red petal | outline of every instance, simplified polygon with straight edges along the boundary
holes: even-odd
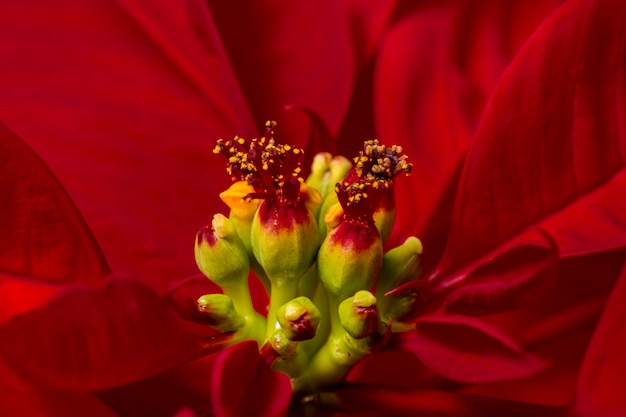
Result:
[[[14,373],[31,385],[40,388],[91,390],[104,389],[152,375],[188,360],[202,352],[201,346],[181,324],[179,320],[150,288],[135,280],[109,280],[101,290],[81,289],[69,290],[48,304],[45,308],[14,318],[0,329],[0,353],[4,359],[5,375]],[[219,347],[219,339],[213,342]]]
[[[91,232],[66,192],[46,165],[27,145],[4,125],[0,124],[0,201],[0,231],[2,235],[0,242],[0,323],[16,315],[44,304],[62,289],[61,284],[96,284],[109,270],[105,260]]]
[[[93,284],[108,273],[108,267],[91,233],[70,198],[46,165],[24,142],[0,123],[0,199],[3,203],[0,207],[0,230],[2,234],[0,241],[0,270],[53,283],[82,283]]]
[[[90,394],[79,392],[64,392],[22,393],[5,390],[0,387],[0,415],[6,416],[25,417],[58,417],[79,416],[102,417],[116,417],[119,415],[112,411]]]
[[[626,268],[625,266],[609,300],[589,346],[580,374],[575,408],[579,416],[597,417],[622,416],[626,414],[626,400],[623,389],[626,383],[626,357],[624,353],[626,349]]]
[[[537,403],[558,405],[572,404],[582,359],[607,298],[621,271],[626,258],[623,252],[608,252],[584,257],[569,258],[561,261],[559,267],[561,276],[556,286],[546,293],[546,302],[525,306],[509,313],[494,315],[484,319],[510,334],[528,351],[550,363],[546,370],[532,377],[503,383],[465,386],[464,392],[494,396]]]
[[[346,387],[342,387],[335,391],[321,394],[317,397],[319,403],[332,409],[360,415],[375,416],[373,415],[398,416],[476,417],[495,416],[518,417],[551,417],[562,415],[565,410],[560,407],[547,407],[538,405],[487,397],[468,395],[460,393],[422,389],[401,389],[394,387],[355,384]]]
[[[55,285],[40,281],[33,280],[18,276],[0,273],[0,325],[21,313],[25,313],[46,304],[60,293],[72,287]]]
[[[212,376],[212,399],[214,411],[217,417],[261,416],[266,417],[276,417],[285,415],[291,399],[291,383],[288,376],[282,373],[272,371],[259,354],[256,342],[248,341],[236,345],[218,354]]]
[[[211,376],[216,355],[208,355],[150,378],[98,393],[98,397],[122,416],[172,417],[177,412],[185,409],[192,410],[199,417],[210,415],[211,405]]]
[[[333,134],[337,132],[345,114],[354,80],[354,54],[350,37],[349,19],[343,3],[331,0],[319,0],[315,2],[296,2],[281,0],[247,1],[244,14],[237,2],[211,1],[210,6],[231,61],[250,105],[258,126],[262,126],[270,118],[278,121],[277,138],[282,137],[301,146],[302,140],[309,132],[301,127],[310,121],[304,116],[296,114],[283,115],[283,110],[286,105],[309,108],[323,119]]]
[[[445,376],[458,381],[471,383],[484,382],[491,382],[526,377],[540,371],[545,365],[542,361],[527,353],[511,339],[495,328],[477,319],[463,316],[429,316],[418,319],[416,323],[417,337],[405,340],[407,347],[417,355],[427,366]]]
[[[546,229],[563,254],[601,250],[623,246],[626,229],[624,199],[607,200],[624,181],[612,177],[624,175],[626,160],[626,122],[624,118],[623,57],[626,44],[621,32],[626,23],[626,3],[619,1],[572,1],[563,6],[535,34],[511,66],[490,103],[465,166],[451,227],[448,246],[440,265],[441,269],[449,271],[475,259],[525,230],[546,223]],[[591,216],[568,218],[591,204],[595,206]],[[577,225],[562,237],[560,225]],[[609,224],[616,228],[607,237],[605,228]],[[605,208],[618,204],[617,208]]]
[[[66,188],[95,234],[113,270],[159,284],[197,272],[193,259],[193,235],[217,207],[223,207],[216,194],[229,186],[221,159],[211,153],[212,143],[216,138],[256,132],[205,2],[197,0],[151,2],[149,6],[133,0],[103,1],[62,0],[57,2],[38,1],[29,5],[18,2],[5,6],[0,14],[0,54],[11,58],[11,62],[0,67],[0,113],[3,120],[23,137],[49,165]]]
[[[559,249],[562,256],[575,256],[626,247],[626,215],[626,192],[626,168],[621,171],[607,181],[604,185],[581,197],[558,213],[542,223],[542,228],[552,236],[558,236]]]
[[[351,382],[375,384],[397,387],[428,387],[431,380],[435,378],[442,379],[416,358],[416,356],[409,352],[397,349],[379,352],[368,356],[354,366],[346,378],[346,381]]]
[[[505,247],[496,254],[490,255],[487,261],[479,264],[468,272],[456,277],[447,277],[445,284],[459,286],[445,298],[444,307],[445,311],[452,314],[480,315],[512,310],[528,304],[533,304],[539,301],[545,301],[545,294],[556,282],[558,275],[556,266],[558,261],[556,250],[550,243],[545,241],[540,235],[532,236],[525,235],[523,239],[519,239],[511,246]]]
[[[375,52],[381,40],[382,35],[393,16],[398,0],[343,0],[349,12],[353,44],[357,61],[357,66],[361,66],[369,60]]]
[[[448,189],[456,185],[458,168],[490,94],[511,59],[535,27],[560,0],[541,2],[509,1],[505,2],[493,1],[414,2],[415,10],[398,12],[400,20],[393,26],[384,40],[378,60],[375,89],[375,113],[380,139],[403,145],[414,163],[414,172],[409,181],[399,180],[397,188],[399,207],[411,206],[411,210],[398,210],[398,224],[412,225],[410,229],[397,230],[398,238],[413,232],[423,239],[431,255],[425,261],[438,257],[440,241],[445,237],[450,215],[450,209],[437,203],[442,201]],[[451,205],[452,199],[446,198],[447,205]]]

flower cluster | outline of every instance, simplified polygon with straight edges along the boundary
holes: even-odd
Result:
[[[391,264],[385,262],[383,243],[393,225],[395,206],[393,197],[394,181],[402,173],[409,174],[412,167],[399,146],[386,147],[377,140],[367,140],[353,164],[344,158],[324,153],[316,155],[307,181],[302,176],[303,150],[287,144],[279,144],[274,137],[275,122],[267,122],[265,136],[249,141],[237,136],[232,140],[218,140],[214,152],[227,157],[227,171],[234,183],[230,189],[222,194],[222,199],[231,208],[230,218],[216,214],[211,225],[203,227],[197,234],[195,250],[197,266],[206,276],[223,290],[224,294],[208,294],[197,299],[198,309],[215,329],[234,333],[231,344],[250,339],[256,340],[261,353],[275,370],[286,373],[291,379],[294,392],[306,394],[337,385],[357,361],[383,347],[392,332],[403,328],[392,323],[410,315],[415,306],[403,297],[385,297],[385,293],[397,286],[418,278],[421,247],[418,238],[411,238],[403,245],[386,253],[395,255]],[[265,284],[270,300],[267,318],[253,309],[248,286],[249,269]]]

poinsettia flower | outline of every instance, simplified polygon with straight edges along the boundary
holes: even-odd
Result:
[[[620,413],[625,409],[619,395],[621,290],[618,283],[593,338],[578,381],[576,376],[594,327],[624,263],[624,146],[622,106],[624,7],[617,0],[573,1],[557,9],[517,51],[558,1],[528,7],[526,2],[485,2],[477,10],[472,2],[318,2],[314,5],[250,2],[245,12],[222,2],[157,2],[148,8],[130,0],[114,2],[64,2],[64,8],[42,2],[36,9],[19,5],[3,6],[1,48],[9,62],[1,70],[0,118],[35,150],[63,184],[64,191],[38,158],[7,129],[2,129],[3,200],[13,202],[3,207],[1,326],[2,407],[9,411],[45,415],[164,415],[241,414],[249,404],[260,404],[257,413],[280,416],[288,405],[290,390],[284,374],[269,372],[251,344],[240,344],[212,356],[228,335],[217,335],[171,307],[185,301],[193,278],[163,298],[169,284],[196,273],[190,246],[195,232],[220,205],[216,196],[228,183],[209,151],[215,137],[252,136],[268,117],[276,118],[289,140],[310,150],[328,148],[350,156],[365,137],[403,145],[417,168],[411,179],[398,183],[398,225],[388,242],[391,247],[412,233],[424,241],[426,290],[419,288],[424,304],[417,314],[416,329],[390,346],[405,349],[372,355],[348,376],[348,381],[366,384],[321,394],[317,400],[326,406],[410,415],[435,409],[452,414],[465,409],[523,415],[551,412],[572,401],[578,383],[576,411],[582,415]],[[515,376],[518,380],[488,384]]]

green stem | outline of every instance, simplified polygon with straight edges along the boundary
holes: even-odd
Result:
[[[231,298],[236,309],[244,318],[246,322],[243,329],[240,329],[241,334],[244,339],[248,338],[255,339],[260,347],[265,339],[263,331],[266,325],[266,320],[254,309],[251,298],[247,279],[240,282],[222,286],[223,292]]]
[[[296,298],[298,284],[298,280],[294,279],[281,281],[269,279],[271,283],[270,298],[270,302],[269,311],[267,317],[267,322],[266,337],[269,338],[275,330],[280,329],[280,326],[276,318],[277,311],[281,306],[295,298]]]
[[[256,276],[262,284],[267,292],[269,292],[270,288],[269,280],[265,272],[256,259],[253,254],[250,235],[251,231],[251,221],[246,221],[239,218],[231,210],[230,219],[234,225],[240,238],[246,249],[250,263],[250,267]]]
[[[300,377],[292,380],[294,392],[313,392],[317,391],[323,387],[333,386],[341,382],[350,370],[353,364],[364,356],[360,352],[354,351],[346,345],[347,339],[352,339],[347,334],[341,325],[339,318],[338,309],[339,303],[333,296],[329,296],[330,333],[326,341],[317,352]]]
[[[307,393],[316,392],[325,387],[332,387],[338,385],[346,376],[354,364],[364,356],[363,352],[354,350],[347,348],[344,337],[349,335],[345,334],[341,336],[331,334],[325,343],[315,355],[306,368],[298,378],[292,379],[293,389],[295,393]]]
[[[313,339],[302,342],[302,346],[308,357],[311,357],[314,353],[318,351],[329,336],[331,327],[329,300],[328,293],[323,285],[322,286],[318,279],[318,284],[313,299],[314,303],[320,312],[321,316],[320,323],[315,336]]]

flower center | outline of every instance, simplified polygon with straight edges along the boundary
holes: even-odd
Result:
[[[367,140],[351,168],[348,159],[321,154],[315,158],[311,174],[305,183],[302,176],[303,150],[287,144],[278,144],[274,138],[275,122],[267,122],[265,136],[249,141],[240,137],[218,141],[214,151],[227,157],[227,172],[240,187],[230,191],[229,198],[239,198],[243,201],[262,199],[262,203],[237,212],[234,204],[229,218],[216,214],[210,239],[201,231],[196,241],[195,255],[199,269],[224,291],[223,295],[201,297],[197,306],[216,328],[233,333],[232,343],[248,339],[256,340],[261,354],[272,364],[273,369],[288,374],[295,392],[308,393],[334,386],[342,381],[351,367],[364,357],[382,348],[394,331],[407,331],[411,324],[401,322],[413,309],[413,300],[384,296],[391,290],[418,277],[420,266],[421,244],[417,238],[410,238],[401,245],[384,253],[381,229],[390,230],[393,225],[395,210],[393,192],[395,178],[402,173],[409,174],[412,167],[400,146],[387,147],[376,140]],[[261,280],[269,295],[269,310],[266,316],[259,314],[252,305],[248,285],[248,274],[250,270]],[[334,183],[336,194],[330,192]]]

